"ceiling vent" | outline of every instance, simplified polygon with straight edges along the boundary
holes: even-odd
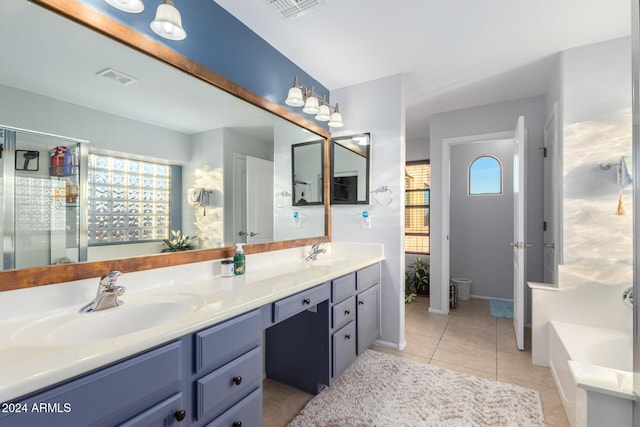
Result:
[[[298,17],[308,13],[309,12],[322,4],[324,0],[267,0],[272,8],[283,18],[288,19]]]
[[[126,86],[134,83],[138,81],[135,77],[130,76],[118,71],[111,68],[108,68],[103,70],[96,73],[96,74],[114,82],[122,86]]]

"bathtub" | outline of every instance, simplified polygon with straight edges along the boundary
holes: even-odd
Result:
[[[549,366],[569,422],[572,427],[581,427],[591,425],[599,425],[591,418],[604,416],[602,410],[594,411],[602,405],[602,399],[607,400],[607,405],[612,408],[620,405],[624,408],[632,408],[633,389],[632,378],[633,365],[632,338],[630,334],[622,331],[556,321],[552,321],[548,323]],[[626,410],[617,409],[617,417],[626,417],[632,414]],[[625,425],[627,422],[621,421],[619,425]],[[615,400],[612,404],[611,399]]]

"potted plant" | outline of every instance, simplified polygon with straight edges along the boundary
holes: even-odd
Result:
[[[181,235],[181,230],[171,230],[171,235],[174,237],[171,240],[163,239],[163,243],[167,247],[162,249],[161,253],[171,252],[175,252],[191,250],[195,248],[197,237],[192,237],[185,235]]]
[[[408,266],[405,273],[405,302],[412,302],[418,294],[429,296],[430,270],[430,263],[428,259],[423,259],[422,257],[418,257],[415,261]]]

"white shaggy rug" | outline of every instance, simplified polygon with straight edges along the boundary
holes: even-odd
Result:
[[[414,427],[421,426],[491,426],[510,427],[545,426],[540,397],[536,391],[509,384],[489,380],[415,362],[384,353],[368,350],[331,386],[310,400],[288,427],[333,426],[347,427],[400,426]]]

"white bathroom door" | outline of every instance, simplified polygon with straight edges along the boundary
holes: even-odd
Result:
[[[524,123],[524,115],[518,118],[516,129],[514,135],[514,153],[513,174],[514,184],[513,188],[514,194],[514,233],[512,245],[513,249],[514,264],[513,319],[518,350],[524,350],[524,300],[526,269],[525,248],[531,245],[526,243],[525,234],[525,224],[526,220],[525,203],[525,161],[526,145]]]
[[[246,200],[246,225],[247,229],[246,242],[250,244],[255,243],[273,242],[274,236],[274,165],[272,161],[246,156],[246,187],[247,185]]]

